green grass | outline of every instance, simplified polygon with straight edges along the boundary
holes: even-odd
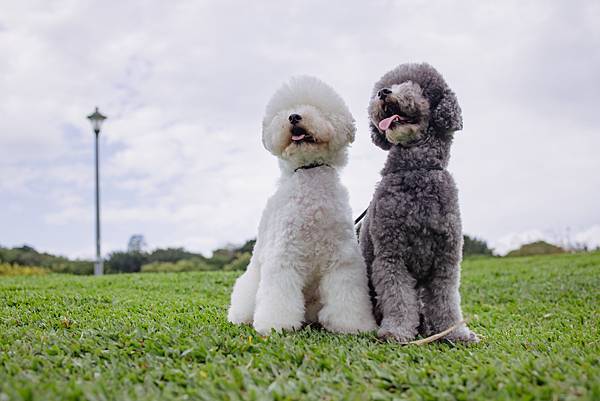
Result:
[[[551,400],[600,399],[600,253],[523,258],[467,260],[463,267],[463,308],[472,329],[486,337],[482,343],[471,347],[435,343],[424,346],[403,346],[378,342],[373,336],[334,335],[312,329],[261,339],[251,328],[229,325],[225,317],[229,292],[238,272],[217,272],[105,276],[100,278],[59,275],[0,278],[0,400],[159,400],[180,399],[277,400],[312,399],[339,400],[392,399],[437,400],[546,399]]]

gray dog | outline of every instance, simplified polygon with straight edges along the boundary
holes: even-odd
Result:
[[[461,111],[455,95],[438,72],[428,64],[403,64],[383,76],[375,85],[369,107],[372,140],[379,147],[390,152],[360,232],[360,244],[369,270],[371,293],[375,315],[380,325],[379,336],[403,342],[414,339],[417,334],[427,336],[441,332],[462,320],[459,291],[461,254],[463,241],[456,185],[447,169],[453,132],[462,129]],[[469,342],[479,342],[478,336],[462,325],[444,338],[451,340]]]

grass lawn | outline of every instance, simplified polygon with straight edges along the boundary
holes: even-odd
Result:
[[[482,344],[466,347],[437,343],[424,346],[403,346],[378,342],[373,335],[332,335],[315,329],[262,338],[249,327],[238,327],[228,324],[225,317],[229,293],[237,274],[226,272],[118,275],[97,278],[56,275],[29,277],[0,277],[0,400],[168,400],[172,399],[279,400],[312,399],[343,400],[446,400],[537,399],[560,400],[581,399],[600,400],[600,253],[522,258],[469,260],[463,263],[463,308],[472,329],[484,336]]]

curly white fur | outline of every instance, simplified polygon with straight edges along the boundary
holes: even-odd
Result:
[[[263,143],[266,149],[279,158],[282,173],[277,191],[269,200],[261,218],[257,240],[252,258],[247,270],[235,283],[228,315],[229,321],[235,323],[251,323],[260,334],[268,334],[272,330],[292,330],[300,328],[304,322],[318,322],[330,331],[348,333],[376,330],[369,297],[366,267],[359,250],[353,226],[347,191],[341,184],[337,169],[345,164],[347,146],[354,140],[355,130],[354,120],[344,102],[331,87],[313,77],[297,77],[278,90],[268,104],[263,123]],[[293,142],[291,138],[292,125],[288,117],[296,113],[303,118],[298,125],[314,138],[315,142]],[[297,168],[316,164],[324,165],[304,170]]]

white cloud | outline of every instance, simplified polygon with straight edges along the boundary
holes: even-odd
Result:
[[[500,238],[492,243],[492,247],[497,255],[504,255],[510,251],[516,249],[525,244],[547,239],[547,235],[542,231],[538,229],[532,229],[517,233],[510,233]]]
[[[583,244],[587,246],[592,249],[600,247],[600,225],[595,225],[575,234],[573,238],[576,244]]]

